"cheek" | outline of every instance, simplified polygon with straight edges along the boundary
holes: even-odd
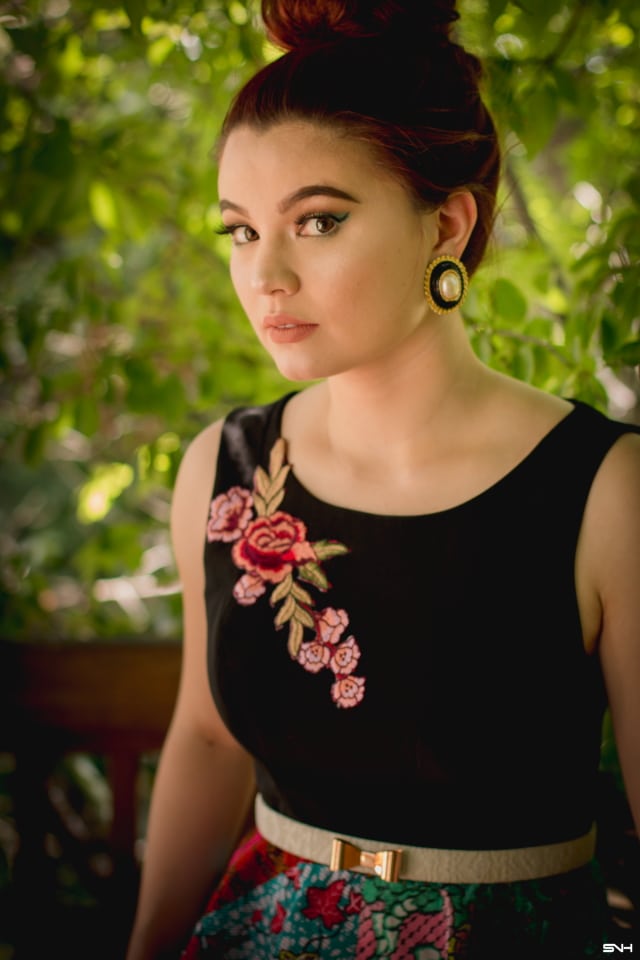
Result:
[[[232,256],[230,267],[230,278],[237,297],[242,307],[253,325],[255,325],[257,319],[256,314],[256,298],[252,287],[248,264],[240,259]]]
[[[359,303],[377,295],[375,291],[384,290],[388,283],[388,278],[385,262],[387,258],[384,250],[377,246],[372,248],[355,242],[346,250],[336,250],[335,254],[323,261],[317,271],[310,271],[311,275],[316,274],[316,289],[329,299],[337,299],[354,307]]]
[[[401,313],[422,303],[423,266],[420,250],[408,246],[391,246],[378,248],[369,256],[353,261],[349,270],[343,270],[339,287],[343,301],[359,308],[370,316],[388,317],[390,313]]]
[[[247,293],[248,289],[246,271],[243,267],[242,263],[238,261],[236,254],[232,253],[230,262],[229,271],[230,278],[235,291],[238,297],[242,300]]]
[[[381,296],[385,295],[394,299],[401,309],[406,309],[422,303],[423,299],[423,279],[426,266],[422,249],[416,244],[398,245],[396,249],[390,249],[385,270],[386,285],[380,284],[383,288],[380,292]]]

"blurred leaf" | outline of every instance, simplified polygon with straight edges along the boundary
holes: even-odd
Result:
[[[492,301],[494,309],[498,316],[503,318],[508,322],[517,324],[524,320],[527,312],[527,300],[519,288],[509,280],[500,277],[492,286]]]
[[[83,485],[78,495],[78,516],[83,523],[91,523],[104,518],[111,508],[115,499],[133,482],[134,472],[130,465],[119,463],[113,463],[94,468],[91,478]]]
[[[610,364],[621,365],[635,366],[640,364],[640,340],[626,343],[619,347],[608,356]]]
[[[123,0],[123,5],[131,23],[132,29],[136,35],[140,35],[142,18],[145,12],[146,4],[145,0]]]
[[[96,181],[90,185],[89,198],[91,210],[95,223],[107,232],[114,230],[118,224],[118,218],[115,204],[113,194],[106,184],[98,181]]]
[[[0,430],[3,496],[0,500],[0,594],[4,627],[17,635],[83,637],[149,629],[164,635],[178,629],[179,599],[161,595],[138,598],[135,608],[95,596],[96,578],[121,579],[125,592],[156,555],[164,577],[170,576],[168,519],[171,490],[182,452],[196,432],[237,403],[265,403],[290,389],[256,342],[228,278],[228,245],[210,233],[216,221],[214,145],[229,99],[266,56],[277,56],[254,27],[255,3],[177,0],[23,5],[19,26],[4,20],[0,39]],[[638,107],[637,4],[622,0],[612,12],[604,0],[585,5],[508,3],[504,0],[461,0],[459,30],[486,63],[486,93],[505,148],[505,175],[493,248],[473,280],[464,312],[474,349],[490,366],[561,395],[575,395],[607,410],[607,366],[615,369],[636,398],[640,307],[640,240],[637,211],[640,194],[640,111]]]

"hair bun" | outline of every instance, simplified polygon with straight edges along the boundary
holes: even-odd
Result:
[[[394,36],[408,45],[420,43],[428,48],[434,41],[441,43],[449,39],[452,25],[459,17],[455,0],[262,0],[262,15],[269,38],[278,46],[287,50],[333,42],[339,39]]]

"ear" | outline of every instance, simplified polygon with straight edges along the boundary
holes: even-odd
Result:
[[[433,251],[434,255],[452,254],[459,258],[465,249],[477,220],[477,208],[475,199],[469,191],[460,191],[452,194],[435,212],[436,220],[436,241]]]

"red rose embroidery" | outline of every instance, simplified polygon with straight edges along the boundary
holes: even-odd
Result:
[[[216,541],[230,542],[238,539],[251,520],[253,499],[250,491],[238,486],[234,486],[225,493],[219,495],[210,503],[210,514],[207,527],[207,537],[209,542]]]
[[[240,568],[259,575],[262,579],[274,583],[280,583],[295,567],[316,559],[312,546],[306,539],[306,527],[304,523],[279,510],[271,516],[262,516],[252,521],[244,532],[242,539],[235,543],[232,550],[232,556],[235,564]]]
[[[360,703],[364,695],[365,679],[352,675],[362,654],[353,635],[342,641],[342,635],[350,623],[346,610],[327,607],[317,612],[310,587],[325,592],[332,587],[323,569],[324,562],[349,552],[348,547],[338,541],[325,539],[309,542],[305,523],[279,508],[285,497],[286,478],[291,468],[286,462],[286,445],[283,438],[278,438],[270,451],[268,470],[258,465],[254,471],[252,492],[237,485],[212,499],[207,526],[207,540],[232,543],[231,556],[236,567],[243,572],[233,588],[233,595],[239,606],[251,606],[266,593],[268,583],[271,587],[270,606],[280,605],[274,619],[276,629],[288,626],[287,648],[291,657],[310,673],[318,673],[325,668],[330,670],[335,678],[330,692],[334,703],[341,708],[350,708]],[[305,642],[306,629],[316,634],[310,642]],[[277,925],[283,920],[278,912],[272,921]]]

